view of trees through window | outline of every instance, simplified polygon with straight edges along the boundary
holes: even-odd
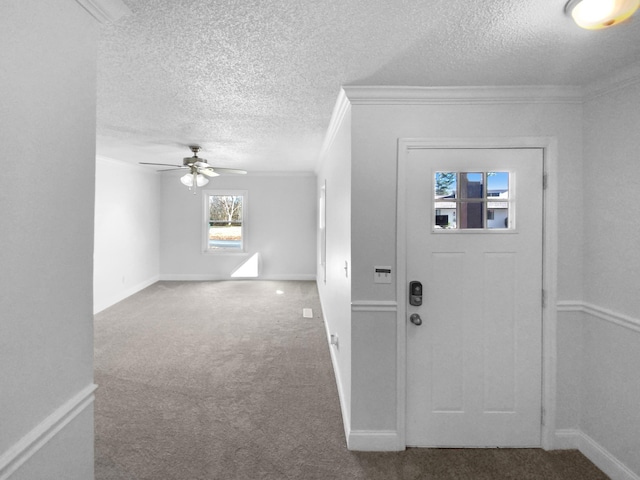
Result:
[[[214,194],[209,196],[209,217],[208,248],[212,250],[221,249],[242,249],[243,233],[243,211],[244,197],[241,195],[220,195]]]

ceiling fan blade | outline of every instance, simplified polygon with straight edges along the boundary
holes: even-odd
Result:
[[[208,167],[204,168],[200,167],[197,172],[206,176],[211,177],[220,176],[217,172],[216,173],[212,167]]]
[[[179,167],[164,169],[156,170],[160,172],[165,171],[169,171],[182,170],[190,167],[182,166],[184,167]]]
[[[177,167],[182,168],[182,166],[180,165],[169,164],[159,163],[153,163],[143,162],[139,162],[139,164],[148,165],[162,166]]]
[[[247,174],[247,171],[238,169],[222,168],[215,167],[211,167],[214,171],[219,173],[222,174]]]

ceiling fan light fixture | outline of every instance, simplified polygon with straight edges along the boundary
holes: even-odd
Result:
[[[640,6],[640,0],[569,0],[565,6],[565,12],[571,15],[576,24],[582,28],[594,30],[607,28],[623,21],[631,17]]]
[[[193,187],[193,179],[194,175],[192,173],[188,173],[179,178],[182,184],[188,187]],[[204,176],[200,174],[196,174],[196,186],[201,187],[209,183],[209,179]]]
[[[206,177],[200,174],[198,174],[196,178],[196,182],[198,187],[201,187],[209,183],[209,179]]]

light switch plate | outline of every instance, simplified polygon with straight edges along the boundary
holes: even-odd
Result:
[[[374,266],[374,283],[384,284],[388,284],[392,283],[392,274],[390,266]]]

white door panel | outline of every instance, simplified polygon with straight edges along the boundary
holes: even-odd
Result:
[[[424,322],[419,327],[407,322],[407,446],[540,446],[541,394],[542,181],[543,158],[541,149],[417,149],[409,151],[405,168],[407,219],[407,282],[414,280],[423,282],[423,302],[421,306],[407,305],[407,316],[417,312]],[[436,172],[483,172],[486,192],[487,172],[509,172],[509,228],[491,229],[486,228],[449,230],[434,226],[434,176]],[[486,218],[490,203],[485,194],[478,204],[483,206]],[[462,203],[458,195],[458,226],[463,224]]]

